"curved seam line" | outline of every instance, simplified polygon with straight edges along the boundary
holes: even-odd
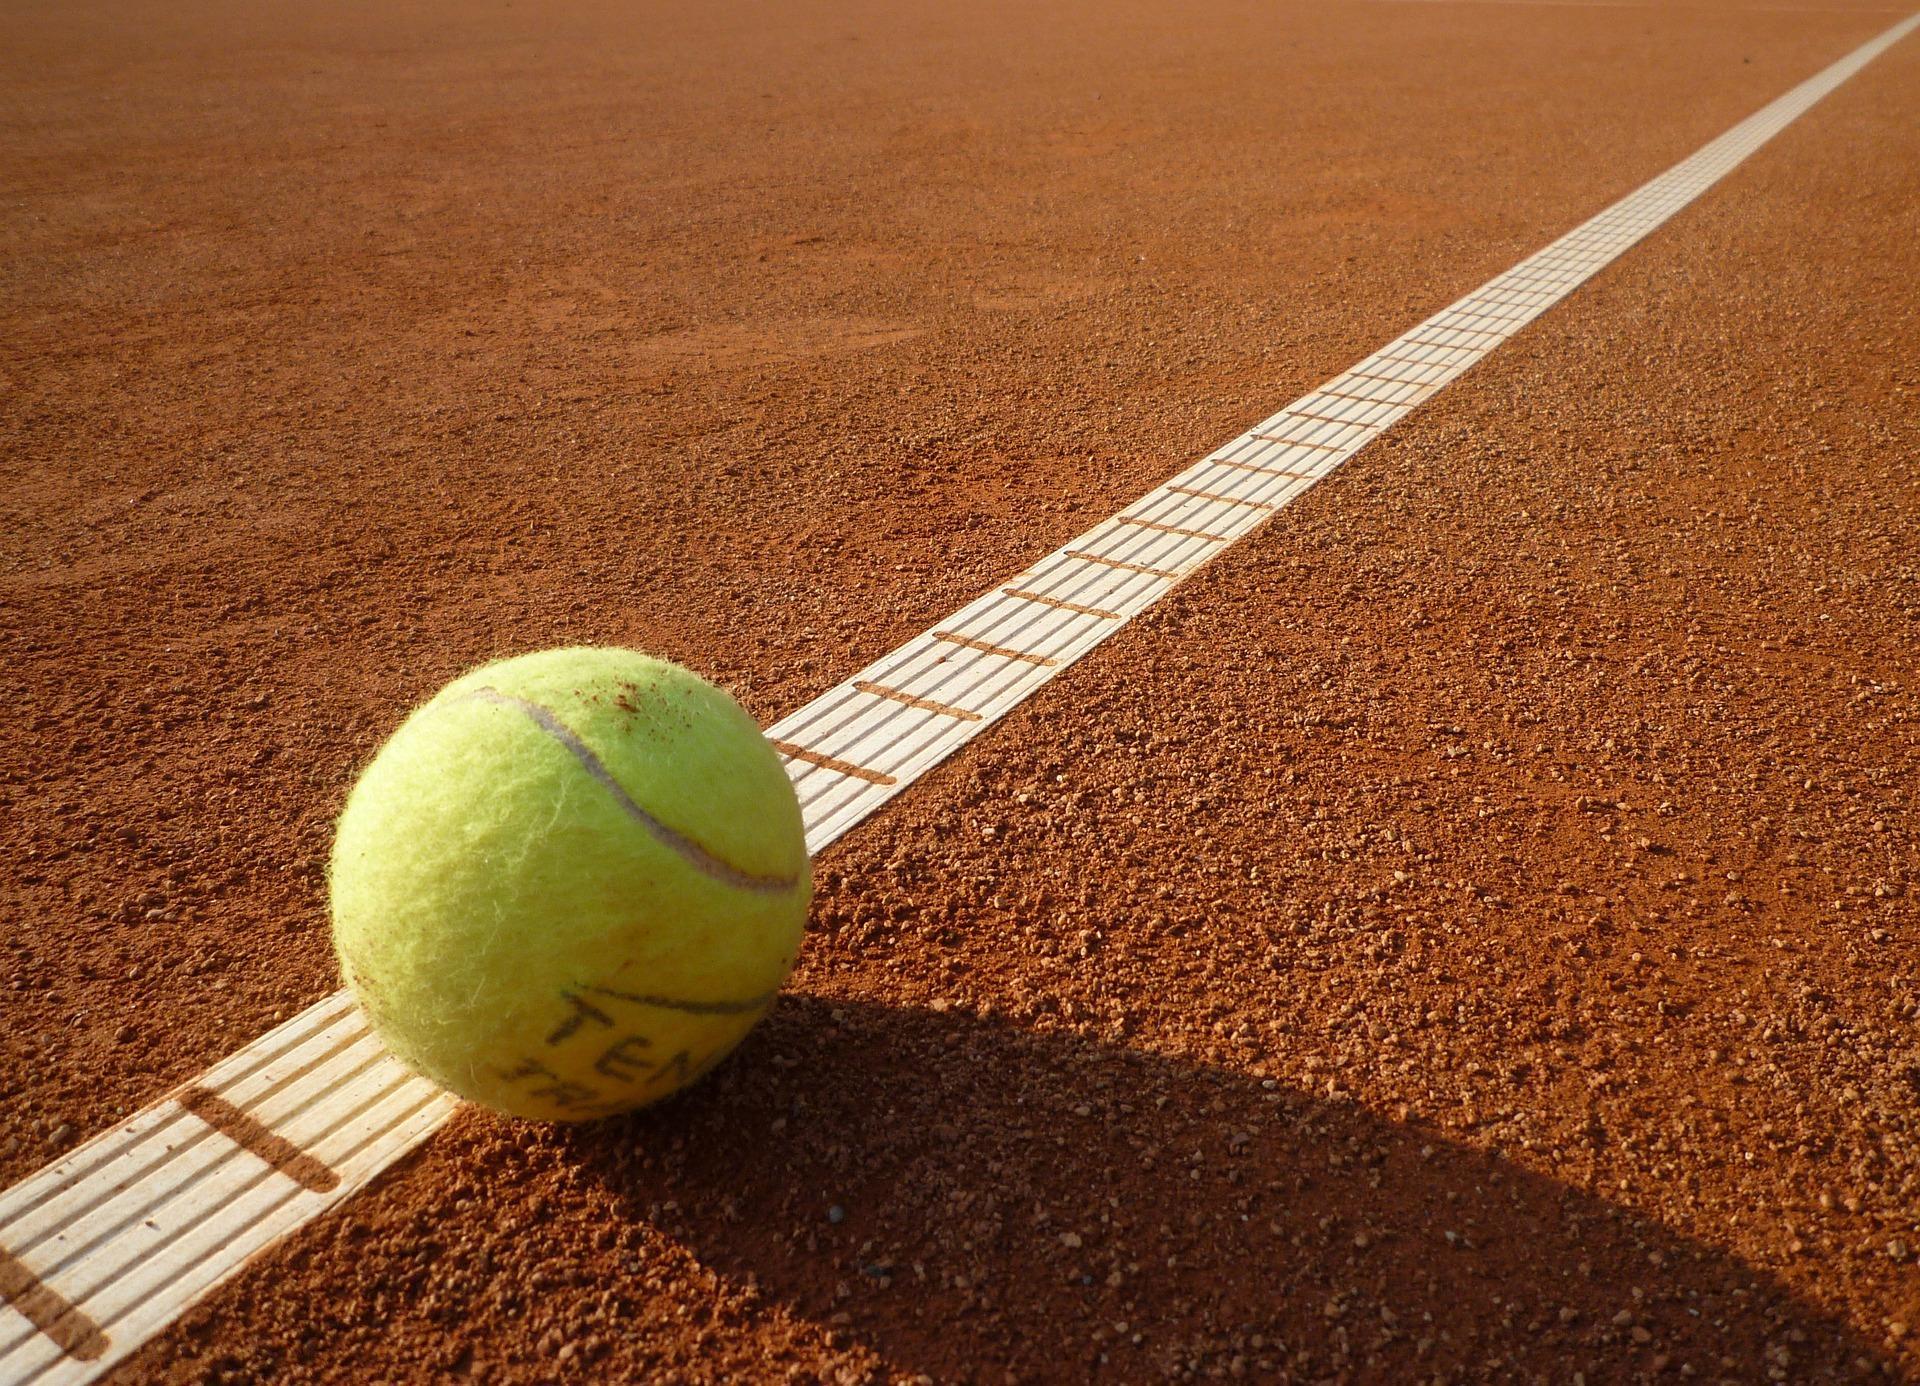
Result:
[[[777,991],[769,991],[742,1001],[699,1002],[654,995],[623,992],[609,987],[595,985],[582,987],[583,991],[651,1008],[664,1009],[697,1016],[726,1016],[754,1013],[765,1009],[777,995]]]
[[[652,837],[708,877],[739,889],[763,893],[780,893],[796,887],[799,877],[761,876],[742,870],[710,851],[699,842],[660,821],[636,802],[589,746],[546,706],[483,686],[450,701],[479,700],[515,710],[523,714],[572,755],[588,775],[608,790],[622,810]]]

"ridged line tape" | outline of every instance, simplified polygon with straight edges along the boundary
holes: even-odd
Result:
[[[1920,24],[1919,14],[1887,30],[1593,218],[1426,321],[770,728],[801,800],[810,850],[818,853],[1166,594],[1179,581],[1262,523],[1702,193],[1797,117]],[[457,1104],[384,1053],[345,994],[337,993],[286,1022],[181,1089],[0,1194],[0,1383],[40,1386],[87,1382],[128,1355],[261,1250],[346,1199],[438,1128]]]

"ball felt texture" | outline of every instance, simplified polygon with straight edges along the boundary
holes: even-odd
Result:
[[[577,1121],[652,1103],[696,1079],[734,1047],[766,1009],[796,958],[812,887],[800,810],[779,758],[745,711],[726,693],[682,667],[626,649],[571,648],[506,659],[463,676],[414,712],[370,762],[350,794],[338,825],[329,873],[333,937],[343,973],[378,1036],[408,1066],[462,1097],[520,1117]]]

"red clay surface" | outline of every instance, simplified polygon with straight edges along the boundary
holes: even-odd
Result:
[[[1838,1378],[1920,1374],[1916,849],[1915,227],[1919,58],[1911,40],[1870,68],[1689,213],[821,861],[816,927],[789,1001],[714,1082],[652,1115],[566,1133],[464,1115],[418,1159],[266,1260],[121,1371],[123,1379],[617,1376],[1002,1379],[1190,1375]],[[1191,7],[739,8],[641,16],[610,6],[73,11],[0,20],[14,119],[2,141],[5,697],[20,713],[0,755],[1,1179],[12,1180],[334,987],[319,866],[346,783],[407,704],[486,655],[582,639],[645,645],[727,681],[763,719],[787,710],[1671,162],[1890,22],[1887,11],[1207,3]]]

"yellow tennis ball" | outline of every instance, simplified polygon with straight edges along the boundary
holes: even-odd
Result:
[[[378,1036],[411,1068],[463,1097],[517,1117],[586,1120],[648,1104],[692,1082],[732,1050],[767,1008],[797,956],[812,887],[801,814],[779,758],[748,715],[728,694],[677,665],[619,648],[571,648],[506,659],[459,678],[409,717],[360,776],[339,822],[329,871],[333,938],[344,975]]]

